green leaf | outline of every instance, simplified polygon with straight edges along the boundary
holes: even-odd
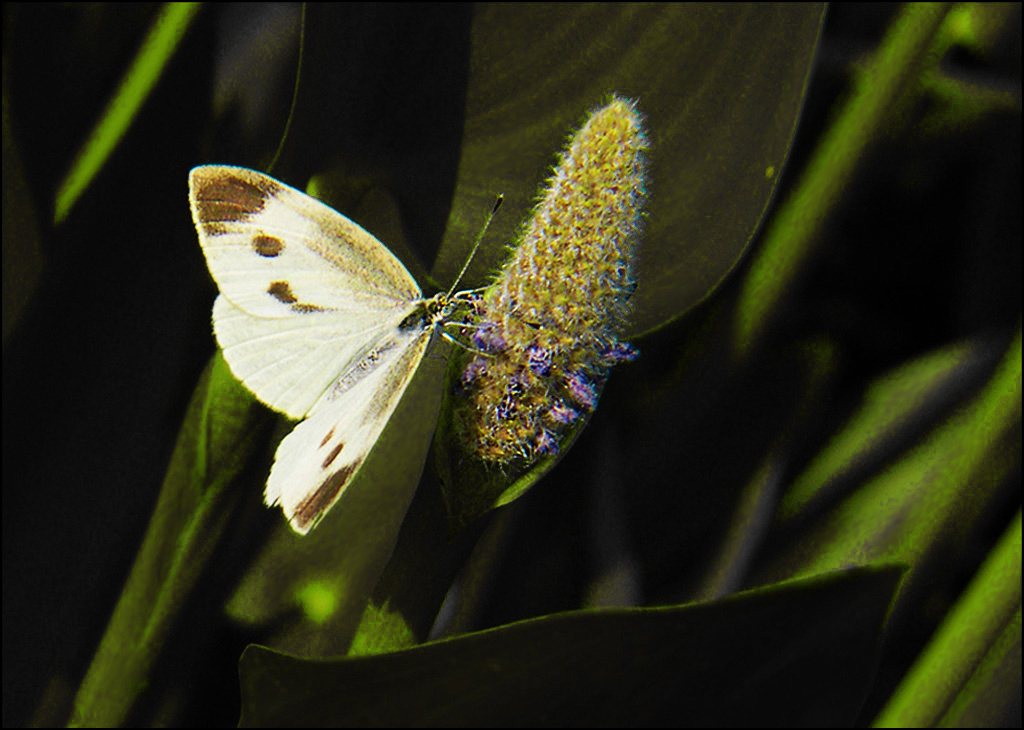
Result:
[[[832,505],[826,499],[822,515],[759,575],[763,582],[827,572],[845,566],[894,560],[912,566],[907,581],[912,586],[926,574],[920,569],[946,552],[953,536],[969,533],[1012,469],[1019,463],[1021,404],[1021,334],[1020,329],[985,386],[967,402],[949,411],[926,435],[847,495],[833,494]],[[942,380],[936,377],[934,356],[907,368],[876,386],[876,392],[887,392],[894,397],[880,408],[867,407],[864,414],[854,417],[847,428],[824,450],[821,463],[832,465],[834,471],[815,464],[796,482],[801,490],[794,502],[804,501],[802,495],[828,492],[831,480],[850,467],[851,460],[868,461],[873,445],[888,446],[886,439],[875,439],[874,433],[891,429],[906,414],[920,408],[920,396]],[[908,388],[907,377],[918,381]]]
[[[897,566],[848,571],[745,593],[711,603],[669,608],[572,612],[536,619],[386,655],[332,660],[305,660],[251,645],[240,659],[243,709],[240,726],[527,726],[784,725],[799,726],[851,724],[870,683],[886,613],[902,571]]]
[[[1019,715],[1020,702],[1022,538],[1022,520],[1019,512],[933,637],[873,725],[879,727],[943,726],[969,727],[1009,727]]]
[[[843,427],[814,458],[804,471],[790,484],[778,508],[777,520],[786,522],[813,508],[813,503],[835,498],[837,490],[897,454],[947,413],[949,407],[969,394],[962,391],[978,385],[986,365],[990,368],[991,348],[980,342],[963,342],[947,346],[904,364],[870,384],[865,391],[860,405]]]
[[[137,55],[99,121],[80,150],[56,194],[54,205],[54,223],[60,225],[64,221],[73,205],[92,182],[124,136],[170,61],[199,9],[200,3],[165,3],[142,44]]]
[[[240,495],[236,480],[266,438],[268,420],[264,408],[235,380],[219,352],[212,359],[193,394],[146,536],[100,645],[76,697],[72,723],[111,727],[123,722],[136,697],[148,684],[150,671],[181,611],[219,542]]]
[[[475,14],[463,144],[452,211],[434,273],[438,281],[451,282],[496,193],[504,193],[505,201],[488,234],[489,242],[474,261],[466,282],[480,286],[503,261],[505,245],[512,245],[567,135],[613,92],[637,101],[651,138],[649,224],[640,254],[631,333],[646,332],[670,322],[708,296],[734,267],[757,232],[787,160],[817,46],[824,11],[822,4],[728,5],[687,3],[643,5],[485,5]],[[565,45],[601,50],[565,61]]]
[[[888,30],[884,41],[870,62],[863,67],[850,95],[822,140],[802,176],[799,186],[773,218],[743,283],[744,288],[736,309],[735,346],[738,355],[749,354],[764,333],[766,326],[780,310],[779,303],[794,284],[815,246],[821,242],[824,222],[836,206],[867,150],[893,125],[898,124],[909,97],[907,90],[915,87],[920,69],[925,60],[936,60],[934,44],[950,5],[941,3],[911,3],[904,6]]]
[[[432,435],[440,400],[444,360],[427,356],[362,468],[334,507],[308,536],[295,535],[281,517],[280,526],[256,559],[227,607],[229,614],[249,625],[284,619],[274,638],[275,646],[316,656],[345,653],[380,575],[392,553],[401,526],[420,479]]]

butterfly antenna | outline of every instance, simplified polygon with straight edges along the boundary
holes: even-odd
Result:
[[[474,243],[470,253],[451,288],[448,293],[449,298],[453,294],[475,255],[494,216],[502,204],[503,198],[503,194],[498,194],[481,230]]]

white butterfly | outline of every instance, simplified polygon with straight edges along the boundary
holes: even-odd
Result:
[[[213,329],[231,371],[266,405],[302,422],[280,442],[265,490],[266,505],[280,504],[293,530],[305,535],[336,502],[355,476],[389,420],[437,331],[467,299],[464,292],[425,299],[419,286],[398,259],[370,233],[323,203],[262,173],[239,167],[203,166],[192,169],[189,177],[191,210],[208,267],[221,292],[213,306]]]

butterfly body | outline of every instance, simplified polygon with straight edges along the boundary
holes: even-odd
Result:
[[[355,223],[311,197],[252,169],[224,166],[202,166],[190,172],[190,206],[208,267],[220,290],[213,309],[214,332],[230,369],[261,402],[301,422],[280,444],[265,492],[267,505],[280,504],[293,529],[304,534],[330,509],[353,479],[399,402],[434,336],[460,305],[460,295],[440,294],[425,300],[419,286],[398,259],[379,241]]]

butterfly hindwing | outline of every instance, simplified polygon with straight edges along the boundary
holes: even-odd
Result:
[[[341,386],[327,393],[323,401],[311,415],[284,438],[278,448],[265,493],[267,505],[279,504],[294,530],[304,535],[338,499],[355,477],[394,412],[425,353],[434,325],[425,323],[410,330],[395,330],[395,337],[382,340],[379,349],[369,354],[355,366],[360,371],[340,379]]]
[[[264,403],[294,419],[300,419],[309,413],[342,373],[359,361],[379,339],[396,328],[404,314],[400,309],[386,313],[374,312],[372,317],[333,313],[287,318],[259,318],[242,311],[221,294],[215,302],[213,319],[216,336],[232,371]]]

